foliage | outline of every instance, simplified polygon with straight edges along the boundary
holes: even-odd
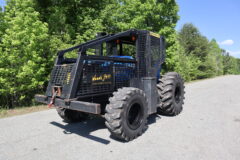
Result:
[[[231,56],[225,51],[220,48],[215,39],[214,39],[209,42],[207,38],[201,35],[201,34],[197,27],[190,23],[186,23],[182,28],[178,34],[178,42],[179,44],[178,48],[179,56],[178,61],[176,61],[176,65],[175,69],[182,74],[182,75],[187,81],[196,79],[213,77],[225,74],[240,74],[239,66],[240,67],[239,63],[239,59],[237,59]]]
[[[185,60],[186,64],[184,65],[177,65],[177,69],[184,70],[185,67],[191,65],[189,64],[193,64],[196,65],[191,67],[198,67],[196,68],[195,68],[194,75],[188,76],[188,70],[187,73],[184,73],[183,72],[183,76],[187,77],[186,80],[188,80],[206,78],[217,76],[223,74],[223,66],[224,68],[222,50],[214,39],[209,42],[207,38],[203,36],[197,28],[193,24],[189,23],[188,23],[184,25],[183,26],[178,35],[178,40],[180,45],[183,49],[183,51],[188,58],[192,57],[192,61],[188,60],[187,61],[185,57],[180,58],[179,57],[180,61]],[[200,63],[193,62],[196,61]]]
[[[102,12],[102,16],[104,28],[105,31],[110,33],[114,32],[118,32],[126,30],[133,28],[138,29],[144,29],[152,31],[160,34],[165,36],[167,40],[167,58],[166,63],[167,69],[173,70],[174,66],[174,57],[176,54],[175,40],[176,36],[175,29],[176,24],[179,18],[178,14],[178,6],[175,0],[163,0],[159,1],[153,0],[117,0],[119,1],[114,1],[110,4],[106,6],[105,10]]]
[[[179,42],[181,46],[183,46],[184,49],[186,54],[188,55],[190,54],[195,55],[201,59],[201,60],[205,60],[206,57],[209,51],[208,41],[206,37],[202,36],[199,30],[193,24],[189,23],[186,24],[185,23],[179,33]]]
[[[210,50],[207,58],[210,66],[212,66],[212,70],[209,72],[211,72],[211,76],[216,76],[223,75],[223,61],[222,50],[217,43],[215,39],[211,40],[209,44],[210,48]]]
[[[4,34],[6,26],[5,27],[4,13],[2,10],[1,6],[0,9],[0,44],[2,40],[2,35]]]
[[[34,10],[33,6],[33,2],[30,0],[11,0],[6,7],[4,18],[6,22],[6,30],[2,37],[2,42],[0,46],[0,87],[1,103],[9,106],[9,107],[17,105],[24,105],[30,103],[33,96],[37,91],[41,91],[43,86],[46,81],[47,73],[48,75],[47,69],[49,61],[48,60],[51,55],[48,51],[49,42],[48,31],[48,25],[44,23],[39,20],[39,13]]]
[[[102,31],[102,21],[99,16],[101,12],[105,7],[109,0],[67,0],[69,1],[63,0],[37,0],[36,10],[40,12],[41,16],[41,20],[49,24],[49,33],[52,35],[58,35],[59,38],[66,36],[66,35],[70,37],[70,43],[81,43],[93,38],[97,32]]]
[[[240,68],[239,64],[240,64],[239,62],[240,60],[238,59],[233,58],[235,57],[230,56],[230,54],[224,50],[223,51],[223,63],[224,67],[223,70],[224,74],[240,74]]]
[[[178,43],[177,43],[178,45],[177,49],[178,47],[177,61],[175,63],[175,71],[179,73],[183,77],[185,81],[189,81],[197,79],[198,75],[199,75],[199,71],[198,69],[201,63],[200,59],[194,55],[187,55],[185,52],[184,48]]]
[[[178,13],[179,8],[175,0],[7,0],[7,4],[4,11],[0,8],[0,106],[15,107],[13,106],[31,105],[33,102],[33,95],[38,92],[44,92],[52,67],[57,51],[63,49],[67,48],[75,44],[79,44],[95,37],[96,33],[104,31],[110,33],[114,33],[134,28],[149,30],[165,36],[167,41],[167,56],[164,66],[164,71],[176,71],[180,73],[186,81],[216,76],[224,74],[240,74],[240,60],[230,56],[228,53],[220,48],[215,40],[210,41],[204,36],[200,32],[193,24],[185,24],[177,34],[175,30],[176,24],[179,18]],[[73,56],[71,52],[69,56]]]

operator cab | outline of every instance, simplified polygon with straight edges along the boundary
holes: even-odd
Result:
[[[83,55],[89,55],[102,56],[106,56],[122,58],[127,58],[131,59],[136,58],[136,36],[134,35],[130,36],[119,37],[115,39],[108,41],[103,42],[99,44],[94,45],[87,48],[82,52],[80,53]],[[73,63],[75,62],[78,55],[79,51],[74,50],[74,52],[68,52],[64,54],[64,61],[61,63]],[[99,35],[98,38],[100,38]],[[75,61],[73,60],[74,58],[75,60]]]

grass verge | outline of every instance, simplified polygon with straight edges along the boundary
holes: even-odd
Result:
[[[212,79],[221,77],[230,76],[234,74],[225,74],[227,75],[223,75],[212,77],[202,79],[198,79],[184,82],[187,84],[189,84],[201,81]]]
[[[23,107],[11,109],[0,109],[0,118],[10,117],[13,116],[20,115],[28,113],[36,112],[46,110],[49,108],[45,105],[39,105],[39,106]]]

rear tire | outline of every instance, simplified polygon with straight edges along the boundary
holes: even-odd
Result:
[[[85,113],[84,113],[77,111],[63,108],[57,107],[56,109],[58,113],[58,114],[65,122],[69,123],[73,122],[77,122],[83,120],[87,118],[87,114]]]
[[[171,116],[175,116],[179,114],[182,111],[185,97],[184,96],[185,91],[184,90],[184,82],[180,75],[178,73],[174,72],[170,72],[168,73],[167,73],[160,79],[158,85],[157,83],[158,92],[160,100],[160,106],[158,109],[158,113],[164,115]]]
[[[147,109],[147,100],[146,96],[142,90],[136,88],[128,87],[123,87],[125,88],[118,89],[118,91],[113,93],[114,96],[109,99],[110,103],[106,106],[106,112],[105,117],[106,121],[105,123],[107,127],[113,136],[117,138],[125,141],[129,141],[143,134],[143,133],[147,128],[147,118],[148,114]]]

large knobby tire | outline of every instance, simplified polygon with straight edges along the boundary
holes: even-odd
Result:
[[[106,106],[106,112],[105,117],[106,121],[105,123],[107,127],[111,133],[114,137],[125,141],[129,141],[143,134],[143,133],[147,128],[147,118],[148,114],[147,110],[147,99],[145,93],[141,90],[136,88],[128,87],[124,87],[113,93],[113,97],[109,98],[110,103]]]
[[[59,107],[56,108],[56,109],[58,113],[58,114],[65,122],[69,123],[73,122],[77,122],[83,120],[87,118],[87,114],[77,111],[63,108]]]
[[[167,73],[160,79],[158,85],[157,83],[158,92],[160,100],[160,106],[158,109],[158,113],[164,115],[171,116],[175,116],[179,114],[182,111],[184,102],[184,92],[185,94],[184,87],[184,82],[180,75],[178,73],[174,72],[170,72],[168,73]]]

